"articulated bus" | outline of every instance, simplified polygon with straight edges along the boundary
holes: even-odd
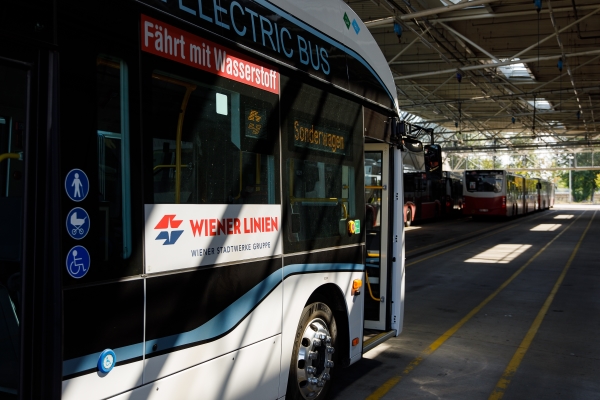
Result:
[[[438,218],[461,212],[463,191],[461,179],[442,169],[442,147],[436,144],[424,145],[416,139],[404,138],[403,166],[404,170],[404,206],[405,226],[409,226],[416,221]]]
[[[476,218],[482,216],[512,217],[550,208],[554,203],[554,185],[547,181],[536,178],[529,178],[503,170],[468,170],[464,172],[463,187],[463,214]]]
[[[469,170],[464,172],[463,187],[463,214],[475,217],[485,216],[511,217],[524,214],[525,206],[526,186],[524,177],[519,175],[502,170]]]
[[[556,186],[551,182],[547,180],[541,179],[536,179],[537,201],[537,208],[540,210],[545,210],[554,207],[555,199],[555,194]]]
[[[361,359],[363,353],[403,330],[404,252],[402,177],[396,89],[388,64],[364,23],[340,0],[297,2],[289,0],[24,0],[4,3],[0,15],[0,371],[0,398],[29,399],[323,399],[334,376]],[[365,195],[376,192],[379,223],[365,225]]]

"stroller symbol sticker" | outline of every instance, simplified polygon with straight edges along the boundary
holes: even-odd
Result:
[[[86,248],[82,246],[77,245],[72,248],[67,254],[66,263],[67,270],[70,276],[77,279],[81,278],[86,275],[89,270],[90,264],[90,256]]]
[[[69,212],[67,216],[66,227],[69,234],[73,239],[79,240],[85,237],[88,232],[90,227],[90,223],[89,216],[85,210],[79,207],[75,207]]]
[[[76,202],[83,201],[81,200],[85,199],[89,191],[89,181],[87,176],[82,170],[78,169],[72,169],[67,175],[65,179],[65,189],[67,194],[70,199]]]

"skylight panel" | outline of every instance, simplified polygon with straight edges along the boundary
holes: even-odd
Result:
[[[552,107],[550,103],[546,100],[542,98],[538,98],[535,102],[533,100],[529,100],[528,102],[531,107],[534,107],[540,110],[548,110],[552,109]]]
[[[498,68],[508,79],[529,80],[534,81],[535,78],[527,66],[523,63],[516,63],[511,65],[499,66]],[[502,62],[509,60],[507,59],[501,59]],[[518,58],[514,60],[519,60]]]
[[[440,0],[441,4],[445,5],[444,6],[454,5],[465,2],[463,1],[465,0]],[[485,6],[483,5],[475,5],[477,6],[472,6],[464,8],[467,9],[482,8]],[[472,1],[474,0],[468,0],[467,3]]]

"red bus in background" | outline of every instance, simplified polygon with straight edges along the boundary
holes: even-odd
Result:
[[[537,203],[539,210],[545,210],[553,207],[555,200],[555,186],[552,182],[542,179],[536,179]]]
[[[504,170],[468,170],[464,172],[463,185],[463,214],[472,216],[476,218],[480,216],[491,216],[510,217],[523,214],[525,209],[524,205],[525,191],[526,186],[524,177],[516,174],[510,173]]]
[[[538,203],[539,205],[538,199],[539,200],[537,188],[538,178],[525,178],[524,206],[524,213],[526,214],[535,211],[539,210]]]
[[[462,185],[461,178],[453,176],[442,170],[442,147],[436,144],[424,145],[416,139],[404,138],[403,164],[404,172],[404,202],[405,226],[410,226],[414,221],[437,218],[450,215],[455,212],[459,212],[462,208]]]
[[[511,217],[531,213],[538,210],[548,209],[554,205],[554,186],[551,182],[537,178],[529,178],[503,170],[468,170],[464,172],[463,199],[463,214],[472,217],[488,216]]]

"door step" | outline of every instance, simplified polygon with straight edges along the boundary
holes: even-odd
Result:
[[[371,350],[380,344],[381,344],[391,338],[396,336],[396,330],[389,331],[385,331],[378,334],[368,339],[363,342],[363,347],[362,352],[363,354]]]

